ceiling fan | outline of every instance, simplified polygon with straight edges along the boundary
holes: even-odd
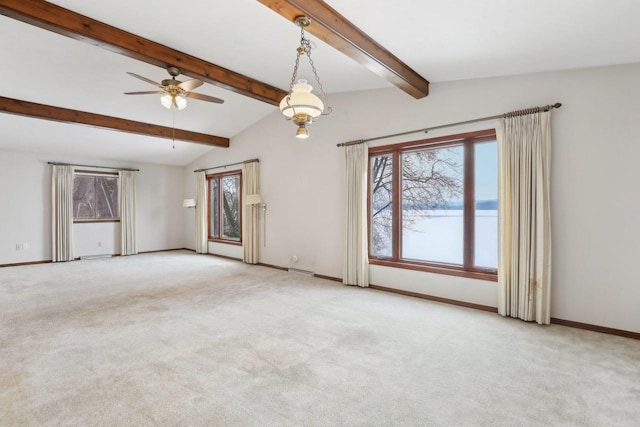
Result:
[[[153,81],[132,72],[127,72],[127,74],[158,87],[162,90],[154,91],[132,92],[124,93],[127,95],[136,95],[157,94],[162,95],[160,98],[161,103],[165,108],[169,109],[173,106],[180,110],[186,108],[187,104],[187,98],[196,99],[221,104],[224,102],[222,99],[202,94],[190,92],[194,89],[202,85],[202,81],[197,79],[193,79],[182,82],[175,78],[181,73],[177,67],[169,66],[166,71],[171,75],[171,79],[166,79],[159,83]]]

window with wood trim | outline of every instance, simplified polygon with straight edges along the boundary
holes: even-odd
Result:
[[[498,234],[497,202],[498,182],[497,144],[495,130],[482,131],[379,147],[369,148],[369,260],[374,264],[491,280],[497,280]]]
[[[74,222],[116,222],[120,220],[119,199],[119,178],[117,173],[111,173],[87,171],[75,171],[74,176],[73,201],[73,216]]]
[[[233,171],[207,176],[209,200],[209,207],[208,234],[209,240],[227,243],[240,244],[242,240],[241,231],[241,171]]]

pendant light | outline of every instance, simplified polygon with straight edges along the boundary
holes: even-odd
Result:
[[[309,137],[307,126],[323,114],[327,115],[331,113],[331,108],[327,106],[326,97],[311,56],[311,41],[305,37],[305,29],[311,22],[309,18],[305,16],[299,16],[293,22],[301,28],[301,34],[300,45],[297,49],[296,59],[290,86],[290,91],[288,95],[284,97],[280,103],[280,110],[287,120],[292,120],[298,127],[296,137],[300,139],[305,139]],[[301,79],[296,82],[300,56],[306,54],[316,80],[317,86],[321,93],[322,99],[311,92],[313,88],[306,80]]]

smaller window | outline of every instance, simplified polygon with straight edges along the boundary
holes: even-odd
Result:
[[[209,198],[209,230],[208,234],[209,240],[220,241],[226,243],[232,243],[237,244],[241,242],[241,171],[234,171],[225,173],[212,175],[207,175]]]
[[[75,173],[74,178],[73,201],[73,217],[75,222],[114,221],[119,221],[120,217],[119,206],[119,189],[118,176],[114,175],[82,173]]]

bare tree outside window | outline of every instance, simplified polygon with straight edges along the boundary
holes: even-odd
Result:
[[[113,176],[105,176],[83,175],[79,174],[74,177],[73,204],[73,210],[74,220],[110,220],[119,219],[118,178]]]
[[[210,198],[209,202],[211,207],[210,211],[209,238],[219,238],[219,212],[218,208],[219,204],[219,179],[210,179],[209,182]]]
[[[369,148],[369,260],[371,264],[490,280],[496,280],[498,260],[498,154],[495,129],[487,129],[473,132]]]
[[[241,242],[241,172],[235,173],[226,173],[207,176],[210,197],[209,204],[209,238],[215,240]]]
[[[240,207],[239,199],[240,191],[239,192],[240,180],[239,175],[233,175],[229,176],[223,176],[221,181],[223,196],[223,238],[238,240],[240,239],[239,207]]]
[[[403,154],[401,158],[402,176],[401,188],[402,224],[403,230],[411,230],[416,221],[436,214],[437,210],[447,209],[452,203],[461,203],[463,188],[461,157],[462,146],[428,149]],[[378,257],[391,257],[393,248],[393,154],[385,154],[371,157],[371,255]]]
[[[463,217],[463,179],[464,146],[460,145],[444,148],[434,148],[401,154],[402,172],[402,188],[401,199],[402,213],[401,228],[402,232],[401,249],[401,258],[416,260],[459,264],[463,263],[464,222]],[[430,224],[441,224],[437,232]],[[447,229],[446,233],[441,233],[443,226]]]
[[[393,174],[393,169],[392,154],[371,157],[371,199],[370,203],[371,207],[371,246],[370,251],[373,256],[380,257],[388,257],[392,256],[392,224],[393,208],[392,204],[393,196],[392,178]]]

